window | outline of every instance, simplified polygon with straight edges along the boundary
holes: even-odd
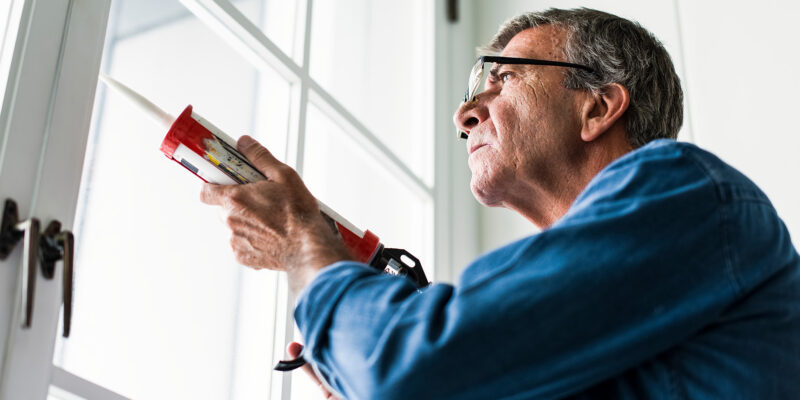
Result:
[[[296,167],[316,196],[359,227],[372,230],[390,247],[404,247],[420,258],[429,276],[433,275],[434,172],[433,167],[432,74],[432,7],[422,0],[403,2],[351,0],[317,2],[265,0],[185,0],[118,0],[112,6],[102,70],[145,95],[175,116],[187,105],[234,137],[248,132],[268,146],[277,157]],[[286,398],[305,398],[304,375],[272,372],[294,330],[284,277],[271,271],[253,271],[234,264],[224,226],[217,223],[216,210],[198,203],[200,181],[161,155],[157,148],[166,132],[121,97],[100,87],[96,98],[93,127],[87,147],[76,220],[77,266],[72,337],[58,341],[53,361],[58,369],[130,398]]]

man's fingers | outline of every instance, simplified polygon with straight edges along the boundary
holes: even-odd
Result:
[[[268,177],[270,177],[275,170],[284,164],[278,160],[263,146],[251,137],[245,134],[244,136],[240,137],[237,143],[237,148],[257,169]]]
[[[224,205],[224,199],[228,197],[229,192],[236,189],[234,185],[221,185],[206,183],[204,183],[200,195],[201,202],[211,205]]]
[[[290,358],[293,359],[297,358],[301,353],[303,349],[303,345],[297,342],[291,342],[287,347],[287,352]]]

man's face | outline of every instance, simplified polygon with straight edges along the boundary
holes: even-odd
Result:
[[[544,190],[557,191],[581,154],[580,126],[578,92],[563,88],[564,67],[525,65],[493,65],[484,90],[478,95],[476,102],[467,102],[458,109],[454,117],[457,126],[469,134],[467,149],[469,153],[469,166],[472,172],[471,189],[478,200],[486,205],[519,208],[519,202],[537,201],[536,195]],[[563,50],[567,33],[552,26],[546,25],[519,32],[504,48],[501,56],[564,61]]]

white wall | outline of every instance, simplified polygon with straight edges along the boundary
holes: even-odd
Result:
[[[727,1],[659,0],[646,2],[631,0],[558,1],[512,0],[502,1],[472,0],[476,28],[473,40],[476,46],[489,40],[503,21],[525,11],[542,10],[551,7],[568,8],[584,6],[610,12],[639,22],[661,40],[673,58],[686,95],[684,124],[679,136],[680,140],[691,141],[713,152],[742,171],[758,184],[772,200],[794,237],[794,242],[800,245],[800,191],[797,186],[800,181],[800,127],[792,120],[799,105],[800,79],[792,72],[800,70],[800,52],[796,51],[800,30],[796,22],[800,16],[800,4],[787,1],[761,1],[756,7],[753,2]],[[481,208],[481,250],[485,251],[536,231],[535,227],[518,215],[507,210]]]
[[[795,246],[800,245],[800,138],[800,128],[795,120],[800,106],[800,80],[796,74],[800,69],[800,54],[797,41],[800,36],[800,3],[785,1],[763,1],[756,3],[709,1],[700,2],[680,1],[688,80],[683,83],[689,95],[696,143],[712,151],[754,180],[768,195],[794,236]]]

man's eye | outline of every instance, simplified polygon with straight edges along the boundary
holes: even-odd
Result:
[[[502,73],[501,75],[500,73],[500,78],[504,83],[507,82],[511,75],[510,73]]]

